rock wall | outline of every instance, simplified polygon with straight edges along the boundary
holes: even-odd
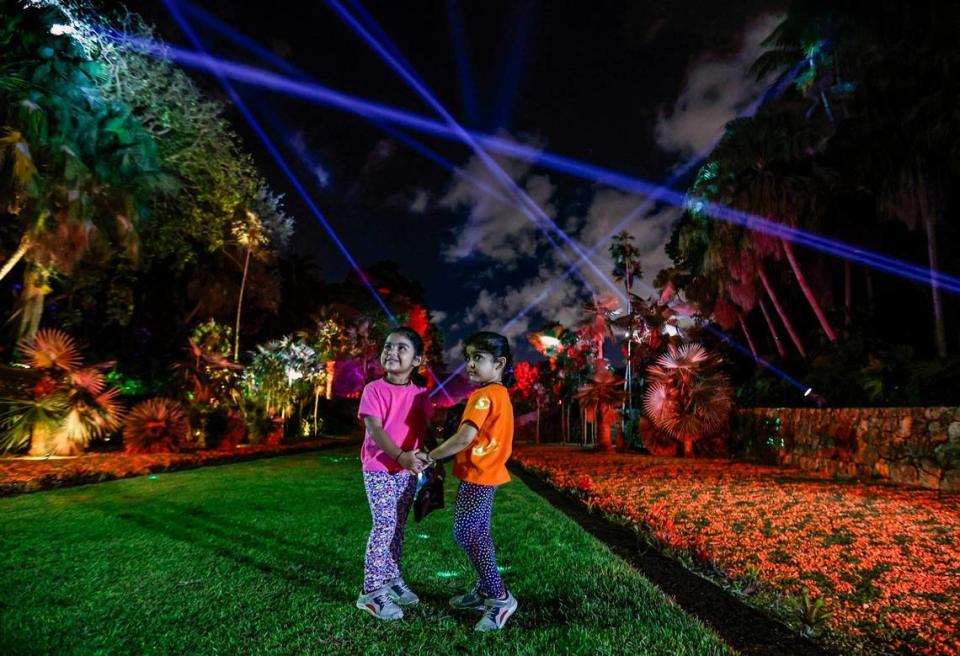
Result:
[[[947,492],[960,492],[960,408],[935,407],[931,408],[841,408],[819,409],[797,408],[744,408],[736,410],[734,418],[734,438],[737,443],[757,445],[751,452],[762,450],[774,453],[778,463],[824,472],[838,477],[881,480]]]

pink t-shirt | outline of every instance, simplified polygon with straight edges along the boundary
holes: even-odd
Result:
[[[358,416],[362,421],[365,416],[380,418],[386,433],[402,450],[410,450],[423,445],[429,419],[433,416],[434,410],[426,389],[411,383],[404,385],[397,385],[387,382],[384,377],[369,383],[364,387],[359,406]],[[365,436],[361,451],[362,470],[396,473],[404,469],[376,444],[369,432],[365,432]]]

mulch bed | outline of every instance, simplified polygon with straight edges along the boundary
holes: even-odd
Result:
[[[718,459],[692,459],[609,452],[587,452],[574,447],[517,445],[514,460],[590,512],[594,511],[633,535],[635,547],[648,547],[677,561],[731,595],[792,628],[817,634],[817,642],[841,653],[901,653],[960,656],[960,542],[960,495],[859,481],[837,481],[797,469]]]
[[[263,445],[251,445],[222,450],[201,450],[181,453],[129,454],[122,452],[93,453],[67,458],[28,459],[20,457],[0,457],[0,497],[147,475],[155,473],[183,470],[206,466],[227,464],[275,456],[295,454],[356,443],[354,439],[330,438],[306,441],[294,444],[273,446]]]
[[[679,606],[708,625],[739,653],[750,656],[781,656],[789,654],[804,656],[820,656],[834,653],[795,633],[785,626],[739,600],[708,580],[690,571],[677,561],[648,549],[640,549],[636,534],[627,528],[589,511],[581,502],[561,492],[515,461],[511,461],[509,469],[533,490],[580,525],[585,530],[602,542],[677,602]]]

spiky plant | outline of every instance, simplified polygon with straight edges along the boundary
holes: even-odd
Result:
[[[36,335],[30,340],[23,340],[19,343],[18,347],[31,367],[39,369],[55,369],[65,372],[71,372],[79,368],[82,363],[82,356],[75,340],[67,333],[58,329],[46,328],[38,331]]]
[[[728,419],[732,403],[731,390],[726,376],[719,368],[720,359],[709,353],[701,344],[690,343],[677,347],[670,344],[667,352],[658,357],[655,363],[647,368],[648,386],[644,396],[644,409],[655,425],[671,435],[683,444],[685,456],[691,456],[694,441],[720,429]]]
[[[62,424],[67,411],[67,400],[62,393],[53,392],[32,398],[22,399],[5,399],[0,402],[4,409],[0,414],[0,451],[6,452],[23,450],[29,446],[31,456],[46,456],[52,452],[51,437]]]
[[[123,408],[119,401],[119,390],[107,387],[103,371],[113,366],[112,362],[83,366],[82,356],[75,340],[65,332],[57,329],[41,329],[32,339],[21,341],[19,347],[27,365],[39,378],[35,385],[27,390],[22,398],[8,400],[0,443],[5,450],[23,449],[29,442],[31,455],[72,455],[82,452],[92,439],[103,437],[120,428]]]
[[[136,405],[127,415],[123,432],[125,451],[129,453],[147,453],[174,452],[179,450],[179,445],[189,437],[190,427],[182,406],[175,401],[165,398],[155,398],[146,400]]]

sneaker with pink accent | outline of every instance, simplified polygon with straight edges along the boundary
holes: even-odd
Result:
[[[516,610],[518,606],[517,600],[508,592],[506,599],[492,599],[488,598],[484,600],[483,616],[479,622],[475,625],[475,630],[483,632],[500,630]]]
[[[359,595],[356,604],[358,609],[366,611],[378,619],[387,620],[398,620],[403,618],[403,611],[394,601],[390,596],[386,587],[369,593]]]

